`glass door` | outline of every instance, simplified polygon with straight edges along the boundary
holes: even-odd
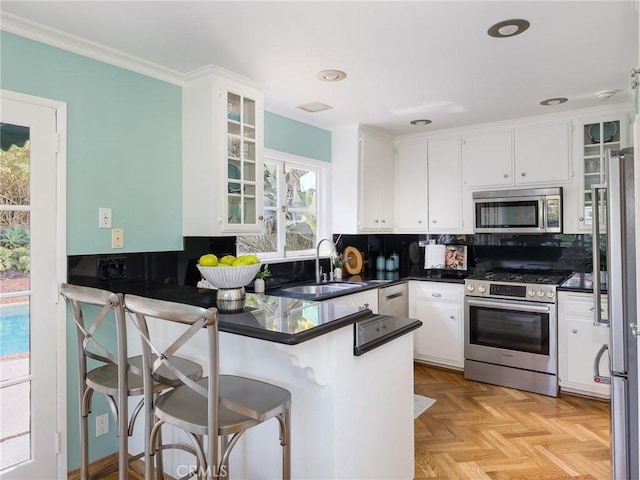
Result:
[[[56,125],[56,111],[52,108],[2,98],[0,126],[0,410],[0,475],[3,479],[24,478],[55,478],[57,469],[56,432],[58,413],[56,382],[57,353],[56,344],[57,331],[56,278],[57,244],[56,239],[56,186],[57,176],[55,139]]]
[[[258,220],[258,190],[257,173],[258,169],[256,124],[257,114],[256,101],[240,94],[231,91],[227,93],[227,113],[226,117],[227,131],[227,223],[230,227],[248,225],[255,226]]]
[[[619,150],[622,146],[621,141],[620,120],[610,121],[586,124],[583,128],[583,159],[584,175],[582,199],[583,205],[581,219],[584,226],[589,227],[593,225],[593,199],[592,187],[595,185],[606,184],[606,175],[605,154],[606,150]],[[599,216],[600,224],[604,227],[606,223],[606,202],[604,190],[600,190],[598,204],[600,205]]]

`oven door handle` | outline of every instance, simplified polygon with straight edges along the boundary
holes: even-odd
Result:
[[[533,305],[526,303],[509,303],[492,300],[490,301],[471,299],[467,298],[467,305],[472,306],[494,308],[498,308],[506,310],[518,311],[522,312],[545,313],[550,312],[550,308],[547,304]]]

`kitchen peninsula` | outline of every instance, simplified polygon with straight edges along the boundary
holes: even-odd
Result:
[[[406,334],[423,324],[419,320],[397,319],[401,324],[397,336],[358,356],[354,355],[354,325],[372,316],[370,310],[321,302],[264,295],[247,294],[246,308],[239,314],[219,314],[221,373],[243,375],[276,384],[292,392],[292,479],[348,478],[353,479],[412,479],[414,471],[413,392],[413,336]],[[278,441],[278,424],[274,419],[246,433],[233,450],[230,462],[231,478],[272,479],[281,476],[281,448]],[[124,292],[207,307],[215,305],[215,291],[184,286],[133,286],[119,288]],[[165,456],[165,472],[176,477],[180,467],[195,462],[190,455],[168,451]],[[204,332],[190,356],[203,363],[206,358],[206,339]],[[143,438],[134,435],[130,443],[131,452],[143,447]],[[139,351],[139,342],[132,336],[128,345],[132,354]],[[172,442],[174,433],[166,428],[165,441]]]

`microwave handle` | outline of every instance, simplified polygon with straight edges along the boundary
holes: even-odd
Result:
[[[600,208],[599,197],[599,192],[606,189],[606,185],[598,184],[592,186],[592,226],[593,230],[592,239],[592,280],[593,296],[594,326],[609,327],[609,322],[602,319],[602,300],[601,287],[600,264],[600,217],[599,212]]]
[[[538,223],[539,227],[541,227],[543,231],[546,231],[547,224],[546,205],[546,200],[544,199],[539,199],[538,202],[538,213],[539,211],[538,219]]]

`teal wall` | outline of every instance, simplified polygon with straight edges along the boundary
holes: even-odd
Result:
[[[67,108],[67,255],[183,250],[182,240],[181,97],[180,87],[60,49],[5,32],[0,30],[0,88],[66,102]],[[269,148],[324,161],[330,161],[331,143],[330,132],[266,112],[265,117],[265,144]],[[76,342],[74,329],[68,321],[67,330],[68,421],[67,430],[68,470],[79,468],[79,445]],[[112,422],[109,435],[95,438],[95,414],[105,413],[108,408],[100,395],[96,395],[92,414],[89,420],[90,440],[90,460],[97,460],[118,450]],[[99,207],[112,208],[113,227],[124,228],[124,249],[112,250],[110,229],[97,229]]]
[[[124,228],[124,247],[115,253],[182,250],[181,91],[180,87],[5,32],[0,32],[1,77],[0,86],[4,89],[66,102],[68,110],[67,141],[67,253],[71,255],[112,252],[110,229],[97,229],[99,206],[112,208],[113,227]]]
[[[179,87],[5,32],[0,32],[1,88],[32,95],[67,102],[67,255],[111,252],[110,229],[97,229],[99,207],[112,207],[113,226],[125,228],[125,247],[122,252],[182,250],[181,91]],[[68,369],[67,407],[68,419],[67,429],[68,467],[71,471],[79,466],[79,438],[75,334],[68,321],[67,361]],[[94,415],[106,412],[108,407],[100,395],[96,395],[92,416],[89,420],[91,460],[96,460],[118,450],[113,423],[108,435],[96,439]]]
[[[269,112],[265,112],[264,120],[265,128],[265,147],[271,149],[327,162],[331,162],[331,132],[274,114]]]

